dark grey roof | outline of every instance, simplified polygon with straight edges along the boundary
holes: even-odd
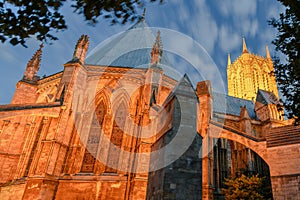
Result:
[[[250,118],[255,119],[257,118],[254,109],[254,105],[255,105],[252,101],[239,98],[230,96],[227,95],[214,92],[213,93],[213,111],[217,113],[228,114],[233,115],[240,116],[240,107],[246,107],[247,110]],[[225,105],[226,103],[226,107]]]
[[[256,101],[261,103],[265,105],[272,104],[276,104],[274,105],[280,104],[279,100],[278,99],[275,95],[274,93],[267,91],[259,89],[257,94]]]

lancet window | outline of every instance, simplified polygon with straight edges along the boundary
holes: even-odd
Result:
[[[106,107],[103,101],[101,101],[99,105],[97,107],[94,114],[90,129],[89,135],[86,143],[86,147],[83,159],[82,167],[81,168],[81,172],[91,173],[95,170],[94,169],[96,161],[97,153],[99,146],[100,141],[100,137],[103,125],[104,118],[107,111]]]

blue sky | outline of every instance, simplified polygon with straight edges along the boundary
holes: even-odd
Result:
[[[270,49],[271,55],[274,55],[274,46],[270,43],[276,37],[276,30],[268,24],[267,20],[273,17],[278,17],[283,8],[276,0],[168,0],[162,6],[157,3],[147,4],[146,20],[149,26],[168,29],[184,34],[194,40],[202,46],[217,66],[222,77],[226,84],[226,76],[227,54],[231,53],[231,60],[233,61],[241,54],[242,46],[242,37],[245,36],[249,52],[256,54],[265,56],[265,45],[268,44]],[[75,45],[77,41],[82,34],[87,34],[90,38],[89,52],[103,41],[111,36],[127,29],[131,24],[111,26],[109,22],[99,18],[99,23],[94,26],[87,25],[83,18],[73,13],[69,6],[65,5],[61,11],[65,15],[68,26],[67,30],[57,33],[58,41],[54,41],[52,45],[46,44],[44,45],[41,65],[39,73],[40,76],[49,75],[63,70],[63,64],[69,61],[72,57]],[[24,72],[28,61],[39,47],[40,42],[31,39],[27,41],[28,49],[21,46],[12,46],[8,43],[0,44],[0,63],[1,67],[0,80],[0,104],[5,104],[9,103],[14,92],[16,83],[22,78]],[[184,44],[178,42],[177,47]]]

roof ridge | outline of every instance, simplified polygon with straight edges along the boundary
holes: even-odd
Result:
[[[234,98],[240,100],[247,101],[253,103],[253,101],[251,100],[245,99],[238,97],[233,96],[226,94],[225,94],[218,92],[213,91],[212,93],[215,94],[225,95],[227,97]]]

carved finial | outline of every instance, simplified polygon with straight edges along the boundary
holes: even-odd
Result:
[[[244,36],[242,39],[243,43],[243,49],[242,53],[248,53],[248,50],[246,44]]]
[[[40,67],[40,64],[42,52],[43,44],[41,44],[40,47],[35,53],[29,61],[28,63],[24,74],[24,78],[32,81],[36,75]]]
[[[84,63],[85,56],[88,49],[89,41],[89,39],[87,35],[82,35],[78,41],[75,47],[74,53],[73,55],[73,59],[77,58],[82,63]]]
[[[151,61],[150,63],[151,65],[156,63],[160,63],[162,55],[162,46],[160,34],[160,30],[159,32],[158,30],[156,40],[152,48],[151,57]]]
[[[266,45],[266,57],[267,59],[271,59],[271,58],[269,50],[268,45]]]
[[[228,62],[227,66],[230,66],[231,64],[230,52],[229,54],[228,52]]]

